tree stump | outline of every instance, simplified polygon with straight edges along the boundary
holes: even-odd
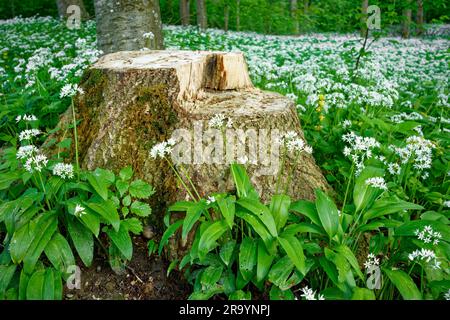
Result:
[[[190,51],[139,51],[111,53],[103,57],[85,72],[81,84],[85,94],[75,96],[74,102],[77,112],[79,144],[79,155],[81,166],[90,170],[100,166],[117,172],[124,166],[131,165],[136,176],[152,184],[158,192],[152,197],[154,212],[162,213],[169,203],[187,198],[186,192],[178,185],[176,177],[165,160],[150,157],[149,152],[155,144],[170,138],[192,142],[191,149],[178,147],[181,156],[174,160],[176,166],[183,165],[203,198],[214,192],[232,191],[234,187],[229,168],[231,162],[246,162],[248,174],[264,202],[275,193],[277,171],[281,166],[279,143],[274,132],[295,131],[300,137],[304,138],[294,103],[280,94],[260,90],[254,87],[249,77],[246,63],[242,53]],[[284,179],[290,173],[292,178],[287,193],[294,199],[313,199],[315,188],[328,189],[328,185],[311,155],[302,153],[296,165],[292,156],[285,159]],[[231,120],[228,127],[215,132],[209,125],[211,118],[222,114],[226,121]],[[71,113],[67,112],[60,125],[71,121]],[[222,143],[224,152],[220,154],[217,145]],[[243,151],[247,159],[236,159]],[[224,134],[226,142],[220,139],[220,133]],[[216,147],[211,147],[212,142],[217,143]]]

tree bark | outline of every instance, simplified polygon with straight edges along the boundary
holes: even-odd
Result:
[[[189,0],[180,0],[180,12],[181,22],[183,26],[186,26],[190,24],[190,4]]]
[[[410,37],[410,28],[412,15],[412,11],[411,8],[408,7],[403,10],[403,14],[402,33],[402,38],[406,39]]]
[[[361,27],[360,32],[361,36],[365,36],[367,28],[367,23],[368,5],[368,0],[362,0],[361,11],[361,22],[360,20]]]
[[[67,9],[67,8],[72,5],[76,5],[80,8],[81,18],[83,20],[89,19],[89,15],[86,10],[84,5],[83,0],[57,0],[56,2],[58,10],[58,14],[60,18],[61,17],[65,18],[69,17],[71,13],[69,12],[68,14]]]
[[[207,16],[206,9],[205,0],[196,0],[197,20],[197,25],[203,30],[207,28]]]
[[[417,24],[417,35],[419,36],[423,35],[424,31],[424,15],[423,0],[417,0],[417,16],[416,20]]]
[[[228,31],[229,27],[229,16],[230,8],[228,3],[227,0],[226,1],[224,9],[224,31]]]
[[[240,31],[240,0],[235,0],[237,1],[236,4],[236,30],[239,31]]]
[[[170,138],[179,139],[190,138],[190,144],[183,151],[190,159],[184,159],[183,165],[202,197],[218,192],[234,191],[234,185],[229,169],[230,163],[240,161],[239,145],[250,160],[246,165],[251,180],[264,201],[268,201],[275,192],[276,178],[281,166],[281,156],[277,136],[271,136],[277,129],[281,133],[294,131],[304,138],[294,103],[280,94],[262,91],[253,87],[243,55],[239,53],[176,51],[121,52],[106,55],[86,71],[80,84],[86,93],[75,97],[74,101],[80,123],[78,127],[78,147],[81,166],[90,170],[99,167],[110,169],[117,172],[125,166],[131,165],[137,177],[152,184],[157,192],[150,200],[156,216],[161,219],[168,205],[175,201],[185,199],[189,196],[181,187],[177,187],[177,179],[164,159],[151,159],[149,152],[153,145]],[[286,192],[294,199],[314,199],[314,188],[329,189],[328,185],[312,156],[303,153],[297,163],[292,156],[286,157],[283,179],[290,175],[292,182]],[[211,149],[207,152],[211,136],[207,137],[210,119],[219,114],[232,119],[232,123],[227,129],[224,152],[221,157]],[[59,127],[64,128],[72,123],[71,109],[62,118]],[[256,156],[252,151],[252,142],[259,146]],[[203,161],[210,156],[217,156],[216,161]],[[177,169],[182,165],[171,156]],[[256,131],[257,137],[252,137],[251,130]],[[269,170],[276,162],[280,165]],[[200,157],[196,152],[200,149]],[[62,134],[63,130],[55,134]]]
[[[290,6],[291,16],[293,20],[293,30],[294,34],[298,34],[299,33],[299,29],[298,10],[298,5],[297,0],[290,0]]]
[[[122,0],[118,1],[100,0],[95,0],[95,7],[97,26],[97,38],[99,49],[106,53],[130,50],[139,50],[144,48],[153,49],[162,49],[163,45],[162,22],[161,24],[159,1],[155,0]]]

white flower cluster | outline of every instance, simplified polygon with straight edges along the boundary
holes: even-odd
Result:
[[[221,128],[225,126],[228,128],[231,128],[233,123],[232,119],[230,118],[228,118],[226,124],[225,123],[225,116],[222,114],[218,114],[209,120],[209,126],[212,128]]]
[[[437,260],[437,258],[434,252],[434,251],[422,248],[423,249],[418,249],[414,251],[408,255],[409,260],[414,261],[418,261],[420,260],[429,263],[433,260],[433,265],[431,266],[435,269],[440,269],[440,266],[441,262]]]
[[[384,178],[382,177],[372,177],[367,179],[366,178],[365,184],[372,187],[384,190],[386,190],[388,189]]]
[[[41,172],[43,168],[47,165],[48,161],[47,157],[46,156],[41,154],[37,154],[28,158],[25,163],[24,168],[31,173],[35,171]]]
[[[19,159],[25,159],[30,157],[38,153],[38,149],[35,146],[31,145],[27,145],[25,146],[21,146],[18,150],[16,156]]]
[[[207,200],[206,199],[206,204],[208,205],[216,202],[216,200],[214,196],[209,196]]]
[[[298,133],[294,131],[290,131],[285,134],[279,139],[280,144],[286,145],[285,146],[289,152],[300,152],[304,151],[309,154],[313,153],[312,147],[306,144],[304,140],[302,138],[298,137]]]
[[[19,134],[19,140],[21,141],[25,140],[29,140],[33,137],[37,136],[37,135],[41,134],[41,131],[37,129],[26,129],[28,130],[21,131]]]
[[[450,288],[444,295],[444,297],[446,300],[450,300]]]
[[[356,176],[364,169],[364,163],[365,159],[370,159],[373,155],[373,149],[380,147],[380,143],[375,139],[371,137],[363,137],[359,136],[353,132],[348,133],[343,135],[342,140],[351,146],[344,147],[343,153],[345,156],[350,157],[352,161],[356,167]]]
[[[151,158],[155,159],[159,157],[162,158],[172,153],[173,147],[176,143],[176,141],[172,138],[167,141],[166,141],[159,143],[152,147],[150,154]]]
[[[392,175],[400,175],[401,171],[401,166],[397,163],[388,163],[388,172]]]
[[[431,168],[432,158],[432,151],[435,147],[434,143],[426,139],[421,136],[412,136],[406,139],[406,147],[397,147],[393,145],[390,146],[390,149],[394,151],[396,155],[398,155],[402,164],[406,164],[411,160],[414,168],[420,172],[426,169]],[[425,174],[422,178],[425,178],[429,175]]]
[[[303,293],[300,295],[303,297],[307,300],[325,300],[324,296],[321,294],[317,294],[317,299],[315,296],[316,293],[312,289],[307,286],[303,287],[305,288],[300,289]]]
[[[364,263],[364,268],[367,270],[371,270],[379,266],[379,260],[373,253],[369,253],[367,257],[367,259]]]
[[[77,204],[75,208],[74,215],[78,217],[82,217],[81,216],[86,214],[85,208],[78,204]]]
[[[83,94],[84,92],[82,88],[78,87],[78,84],[70,84],[70,83],[63,86],[60,93],[60,98],[68,97],[72,97],[73,96],[77,93]]]
[[[72,164],[58,163],[54,166],[53,171],[53,175],[55,175],[60,177],[63,179],[72,179],[73,177],[73,166]]]
[[[37,121],[37,120],[36,116],[35,116],[31,114],[29,115],[26,114],[22,116],[20,115],[16,117],[16,122],[25,121],[29,122],[33,121]]]
[[[405,121],[406,120],[414,121],[417,120],[422,120],[423,118],[424,117],[420,114],[416,112],[409,113],[402,112],[402,113],[391,116],[390,120],[395,123],[401,123]]]
[[[439,232],[434,231],[432,227],[430,225],[426,225],[422,231],[418,229],[414,230],[416,231],[414,232],[418,239],[422,241],[427,244],[429,243],[433,243],[433,245],[437,245],[442,237],[441,233]]]

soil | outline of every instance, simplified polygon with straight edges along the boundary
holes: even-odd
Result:
[[[64,299],[69,300],[174,300],[187,299],[190,289],[182,274],[174,270],[170,274],[168,278],[165,271],[168,270],[169,263],[157,255],[148,256],[146,242],[140,237],[134,238],[133,259],[130,261],[122,274],[116,274],[111,268],[105,258],[98,255],[90,268],[81,267],[81,288],[70,290],[64,285]]]

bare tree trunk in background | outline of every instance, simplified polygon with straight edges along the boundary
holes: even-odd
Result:
[[[206,9],[205,0],[196,0],[197,9],[196,7],[197,13],[197,24],[202,30],[207,28],[207,20]]]
[[[97,26],[97,38],[98,46],[105,54],[114,52],[123,51],[139,50],[143,48],[154,49],[163,49],[163,42],[162,25],[160,15],[159,1],[155,0],[122,0],[118,1],[102,0],[94,0]]]
[[[419,36],[423,34],[424,32],[424,17],[423,0],[417,0],[417,35]]]
[[[368,4],[368,0],[362,0],[361,11],[361,31],[360,29],[361,36],[365,36],[367,27],[367,18]]]
[[[237,0],[236,17],[236,30],[239,31],[240,31],[240,0]]]
[[[402,33],[402,38],[406,39],[410,37],[410,28],[412,15],[412,11],[410,7],[409,6],[410,2],[408,0],[408,7],[403,10],[403,14]]]
[[[304,15],[307,15],[309,10],[309,0],[304,0],[303,3],[303,11]]]
[[[57,0],[56,2],[58,10],[58,14],[60,18],[61,17],[67,18],[71,13],[67,13],[67,8],[72,5],[76,5],[80,8],[81,18],[83,20],[89,19],[89,15],[86,10],[84,5],[83,0]]]
[[[298,11],[298,7],[297,0],[290,0],[290,6],[291,16],[294,21],[293,20],[294,26],[294,34],[298,34],[299,32],[299,28]]]
[[[180,12],[181,22],[183,26],[186,26],[190,24],[190,4],[189,0],[180,0]]]
[[[224,31],[228,31],[229,25],[229,15],[230,9],[229,5],[228,0],[225,0],[224,15]]]

